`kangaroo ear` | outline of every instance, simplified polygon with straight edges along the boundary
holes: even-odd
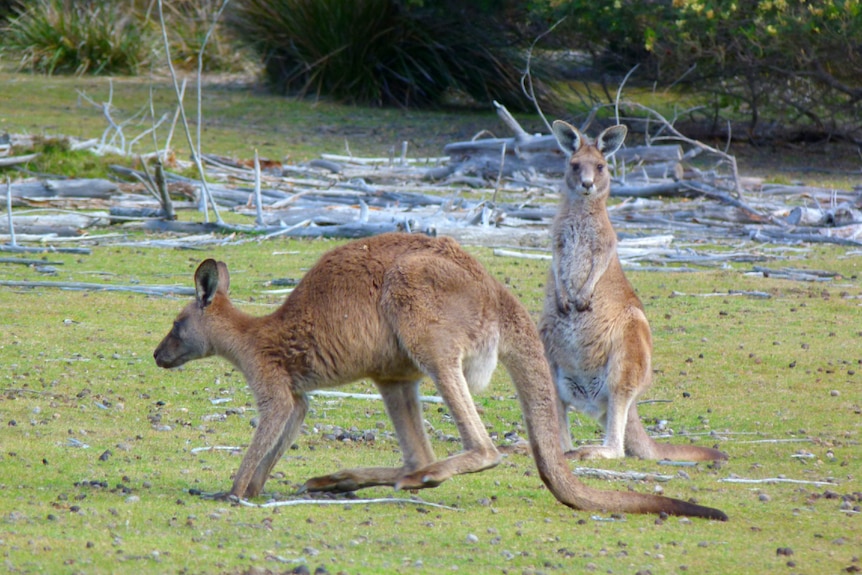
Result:
[[[576,153],[584,143],[584,139],[579,131],[575,127],[568,123],[561,120],[557,120],[553,122],[552,129],[554,135],[560,147],[566,155]]]
[[[606,129],[597,137],[596,147],[607,157],[612,156],[622,145],[627,134],[627,127],[624,125],[616,125]]]
[[[207,259],[200,264],[195,273],[196,298],[201,307],[205,307],[209,305],[218,291],[221,290],[226,292],[229,284],[229,277],[226,265],[221,262],[217,262],[212,259]]]

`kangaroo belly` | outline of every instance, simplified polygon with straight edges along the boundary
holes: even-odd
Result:
[[[572,373],[558,369],[554,376],[559,396],[563,403],[598,420],[602,419],[607,410],[609,398],[608,380],[605,373],[586,373],[582,372]]]

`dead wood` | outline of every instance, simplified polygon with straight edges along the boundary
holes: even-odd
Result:
[[[201,209],[204,183],[166,170],[160,175],[114,165],[115,172],[137,182],[118,185],[105,180],[30,180],[11,184],[11,206],[99,211],[77,222],[61,218],[59,211],[16,210],[11,223],[24,241],[59,241],[65,238],[86,238],[95,228],[111,225],[120,230],[131,228],[189,237],[145,241],[140,244],[192,247],[204,243],[255,241],[277,236],[353,238],[397,230],[449,235],[468,243],[547,245],[547,228],[556,210],[559,182],[565,161],[553,135],[529,133],[500,105],[498,113],[511,138],[484,138],[448,144],[442,157],[408,158],[404,146],[399,157],[393,147],[389,156],[372,158],[325,154],[321,159],[297,166],[260,158],[257,172],[253,162],[206,154],[209,200],[214,206],[253,218],[248,225],[172,221],[166,198],[175,212]],[[862,245],[862,202],[857,191],[763,184],[761,179],[724,176],[716,170],[694,167],[692,158],[714,153],[713,149],[679,137],[670,144],[625,147],[615,155],[616,177],[611,190],[618,202],[609,207],[611,219],[621,238],[670,235],[674,245],[635,247],[619,246],[627,265],[641,269],[686,270],[733,261],[761,262],[775,257],[752,248],[735,250],[732,257],[678,248],[681,243],[711,241],[793,244],[825,242],[851,246]],[[38,212],[37,220],[25,219]]]
[[[194,288],[178,286],[133,285],[116,285],[79,282],[22,281],[8,280],[0,280],[0,286],[30,288],[54,288],[73,291],[119,291],[139,293],[150,295],[176,295],[189,296],[195,293]]]
[[[17,264],[31,266],[63,265],[65,263],[61,261],[51,261],[39,259],[14,258],[0,257],[0,263],[9,264]]]

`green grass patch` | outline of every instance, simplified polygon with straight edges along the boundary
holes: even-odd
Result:
[[[255,409],[243,378],[221,359],[201,360],[174,371],[158,370],[150,355],[186,299],[121,293],[0,288],[0,524],[0,554],[11,573],[94,573],[241,573],[253,569],[283,572],[301,565],[334,573],[437,573],[468,569],[476,573],[740,573],[744,572],[835,573],[860,567],[859,441],[862,412],[858,391],[862,359],[860,350],[858,257],[836,247],[822,247],[792,265],[837,270],[844,276],[829,283],[810,284],[745,275],[746,267],[686,274],[629,273],[646,307],[655,339],[655,383],[640,411],[649,425],[663,419],[675,436],[666,440],[718,444],[732,458],[721,466],[671,467],[635,460],[593,463],[589,466],[674,475],[669,483],[587,481],[601,488],[663,493],[720,508],[731,516],[728,523],[628,515],[617,519],[573,511],[556,502],[543,486],[530,457],[512,454],[493,470],[455,478],[419,497],[458,508],[457,512],[416,505],[365,505],[248,509],[199,499],[188,492],[227,490],[241,457],[228,451],[192,452],[196,447],[248,445]],[[266,293],[273,278],[300,278],[319,255],[340,242],[278,240],[197,251],[97,247],[91,256],[51,254],[45,259],[59,262],[56,281],[190,285],[194,268],[205,256],[223,259],[232,268],[232,295],[240,307],[256,315],[272,312],[284,296]],[[314,398],[304,432],[267,482],[267,493],[286,497],[308,477],[355,465],[397,465],[400,453],[381,403],[366,400]],[[468,248],[538,316],[547,264],[492,256],[488,249]],[[488,392],[477,398],[488,431],[499,436],[520,429],[520,414],[509,378],[499,369]],[[434,448],[442,456],[461,448],[443,407],[426,407]],[[833,481],[837,485],[725,483],[730,477]],[[4,279],[46,280],[31,267],[1,264]],[[375,441],[337,441],[326,436],[337,428],[375,433]],[[572,429],[580,441],[598,441],[598,428],[583,415]],[[701,295],[732,290],[770,292],[771,299]],[[359,496],[410,496],[372,488]],[[358,381],[347,390],[371,392],[372,384]]]
[[[415,112],[396,109],[366,109],[322,101],[314,103],[254,91],[253,86],[208,82],[204,87],[202,101],[202,152],[251,159],[256,148],[263,157],[298,162],[319,157],[323,153],[352,154],[360,156],[387,156],[392,148],[400,153],[402,142],[407,140],[409,156],[441,156],[446,143],[470,139],[483,129],[498,129],[501,135],[508,135],[493,111],[482,112],[458,111]],[[99,138],[109,126],[101,109],[87,102],[79,93],[98,103],[112,101],[112,118],[118,123],[125,122],[124,133],[127,143],[152,126],[149,110],[150,90],[157,119],[167,112],[172,118],[177,106],[173,86],[163,78],[149,81],[143,78],[126,79],[47,77],[0,73],[5,95],[0,121],[0,132],[74,136],[82,139]],[[186,88],[185,105],[194,137],[197,114],[194,78]],[[179,158],[188,159],[190,155],[186,136],[178,124],[170,142]],[[152,137],[146,136],[132,150],[133,154],[153,152]],[[164,147],[169,131],[169,120],[157,130],[159,145]],[[522,120],[526,127],[539,129],[535,118],[527,117]]]

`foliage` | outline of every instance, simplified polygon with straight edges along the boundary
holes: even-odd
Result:
[[[8,22],[6,32],[0,40],[0,48],[20,57],[20,69],[52,74],[136,75],[151,68],[160,69],[164,67],[164,57],[159,55],[161,46],[157,3],[152,0],[87,0],[82,2],[71,0],[19,0],[19,5],[14,5],[20,14]],[[197,69],[200,46],[225,0],[182,0],[163,3],[171,55],[177,67],[190,70]],[[245,70],[248,56],[235,47],[219,24],[208,40],[203,56],[203,71],[210,72]]]
[[[20,4],[19,0],[0,0],[0,22],[13,15]]]
[[[588,4],[551,1],[534,3],[541,14],[568,14],[568,36],[580,47],[586,47],[594,56],[598,67],[619,72],[640,64],[638,76],[662,86],[677,84],[715,95],[712,105],[749,118],[749,134],[765,134],[774,122],[786,130],[793,128],[821,135],[834,134],[862,139],[862,36],[862,4],[857,0],[820,0],[812,3],[798,0],[661,0],[653,3],[630,0],[597,0]]]
[[[49,74],[58,73],[122,75],[135,75],[150,64],[153,54],[154,38],[148,27],[135,18],[123,3],[102,1],[39,0],[8,23],[3,40],[4,48],[20,54],[20,68]]]
[[[208,32],[219,16],[225,0],[181,0],[162,3],[166,21],[172,60],[175,65],[185,70],[196,70],[198,66],[198,59]],[[250,55],[237,47],[221,22],[219,21],[207,41],[202,57],[203,72],[238,72],[247,68]],[[153,0],[136,0],[145,3],[149,6],[149,19],[158,19]]]
[[[827,0],[819,2],[801,2],[793,0],[762,0],[755,2],[677,0],[679,19],[675,24],[677,35],[660,35],[653,47],[658,60],[670,75],[693,65],[700,66],[694,81],[707,81],[710,88],[736,100],[738,106],[747,108],[753,130],[762,115],[783,118],[789,125],[806,124],[819,133],[855,134],[862,138],[862,56],[862,4],[857,0]]]
[[[346,102],[378,105],[419,106],[439,103],[446,90],[460,89],[484,104],[496,98],[516,107],[523,107],[525,101],[518,83],[523,66],[514,48],[490,13],[479,19],[467,16],[454,2],[432,2],[411,5],[393,0],[239,0],[231,11],[231,27],[263,59],[268,80],[280,91],[319,96],[328,95]]]

